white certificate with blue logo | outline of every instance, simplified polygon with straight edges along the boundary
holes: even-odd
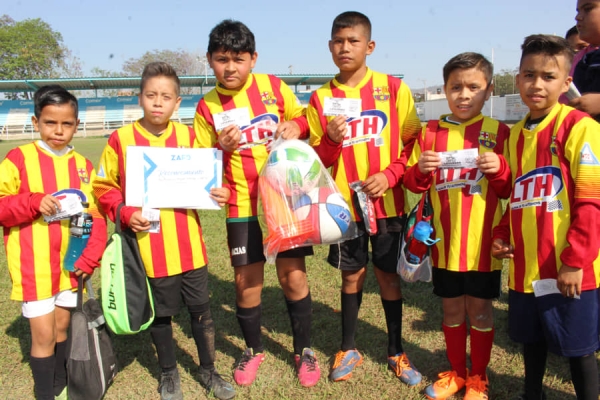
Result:
[[[221,187],[222,181],[222,150],[212,149],[168,148],[129,146],[127,150],[126,165],[126,206],[158,208],[220,209],[217,203],[209,197],[211,188]]]

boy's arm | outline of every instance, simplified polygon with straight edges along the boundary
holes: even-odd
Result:
[[[500,259],[505,258],[513,258],[513,253],[514,249],[510,242],[510,208],[507,207],[498,225],[492,229],[492,247],[491,252],[493,257]]]
[[[411,154],[407,162],[407,169],[403,177],[403,183],[406,188],[414,193],[420,193],[424,192],[430,188],[433,181],[434,172],[424,174],[419,170],[418,161],[422,153],[423,140],[426,133],[426,127],[423,127],[422,132],[418,139],[414,143]]]
[[[193,125],[196,137],[194,145],[195,147],[204,148],[211,148],[216,147],[218,137],[214,129],[214,123],[209,109],[204,99],[201,99],[198,104],[196,110]]]
[[[310,129],[310,144],[315,150],[326,168],[331,167],[339,159],[343,146],[343,141],[338,143],[329,138],[326,131],[328,123],[327,117],[323,115],[323,110],[316,91],[312,95],[306,112],[308,122]]]
[[[492,190],[494,190],[498,197],[506,199],[510,196],[512,189],[511,173],[508,162],[508,140],[510,133],[510,128],[501,122],[498,129],[496,148],[495,146],[494,151],[498,155],[499,163],[500,163],[498,172],[492,173],[486,173],[485,175]],[[515,134],[519,134],[518,130]]]
[[[278,133],[282,133],[282,132],[286,125],[281,126],[283,124],[296,124],[300,133],[297,138],[304,140],[309,138],[309,126],[306,114],[306,109],[301,104],[296,96],[288,85],[281,80],[281,85],[280,90],[284,99],[284,121],[280,122],[280,127],[278,127]],[[288,138],[283,134],[286,139]]]

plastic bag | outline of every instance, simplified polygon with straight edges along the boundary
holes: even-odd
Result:
[[[358,236],[356,225],[352,220],[349,206],[339,191],[333,179],[321,162],[315,151],[305,142],[298,140],[284,140],[280,138],[271,144],[269,157],[259,176],[259,219],[263,233],[264,253],[268,263],[274,263],[277,253],[298,247],[322,244],[335,244]]]
[[[355,181],[349,184],[350,188],[355,191],[358,201],[359,206],[362,212],[362,218],[364,222],[367,233],[371,236],[377,234],[378,231],[376,215],[373,202],[371,197],[365,193],[364,193],[362,189],[363,185],[363,181]]]

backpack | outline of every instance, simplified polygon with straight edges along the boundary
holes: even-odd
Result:
[[[139,251],[136,234],[130,229],[121,230],[120,215],[122,204],[117,209],[115,221],[115,230],[108,242],[101,261],[101,272],[102,308],[108,326],[112,332],[118,335],[129,334],[135,334],[148,328],[154,319],[154,302],[150,286]]]
[[[83,279],[80,275],[78,284],[77,305],[75,310],[72,314],[71,318],[67,349],[67,368],[68,396],[70,400],[100,400],[114,379],[118,371],[116,359],[109,333],[106,328],[101,308],[94,296],[90,280],[87,281],[88,299],[83,305]]]
[[[429,190],[422,194],[420,201],[413,208],[405,219],[399,241],[399,251],[397,267],[397,272],[405,282],[414,282],[419,281],[430,282],[432,278],[432,265],[430,257],[430,246],[440,240],[427,239],[424,243],[427,247],[426,253],[419,263],[410,262],[410,258],[407,254],[407,249],[411,246],[411,242],[416,239],[412,236],[416,225],[420,222],[424,222],[431,225],[431,220],[433,216],[433,210],[429,201]],[[439,123],[436,119],[428,122],[422,149],[434,149],[435,132],[437,131]]]

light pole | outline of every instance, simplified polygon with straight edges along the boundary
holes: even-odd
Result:
[[[423,101],[426,102],[427,100],[427,87],[426,80],[422,79],[420,79],[421,83],[422,81],[424,86],[423,97]]]

